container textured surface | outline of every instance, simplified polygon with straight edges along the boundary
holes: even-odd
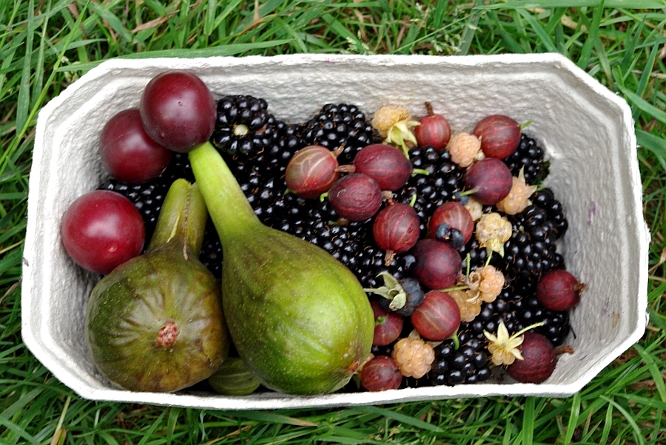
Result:
[[[83,397],[91,399],[231,410],[355,405],[437,399],[505,395],[567,396],[576,392],[643,335],[646,323],[649,234],[642,215],[642,192],[636,153],[634,125],[628,104],[566,59],[558,54],[484,56],[351,56],[305,55],[237,58],[110,60],[89,71],[43,108],[38,118],[30,185],[22,287],[22,336],[29,349],[58,379]],[[476,122],[488,114],[505,114],[520,122],[532,121],[527,131],[546,150],[551,170],[546,182],[563,204],[570,227],[559,247],[569,271],[589,286],[580,303],[571,313],[573,333],[566,339],[576,352],[560,356],[555,373],[542,384],[519,384],[509,380],[472,385],[411,388],[381,392],[341,393],[312,397],[298,397],[266,392],[238,398],[186,391],[172,394],[140,393],[115,388],[99,374],[91,360],[83,333],[87,300],[98,277],[79,268],[67,257],[60,238],[60,219],[72,200],[94,189],[106,178],[97,149],[100,132],[108,119],[121,110],[137,106],[144,87],[153,76],[170,69],[187,69],[199,75],[217,98],[227,94],[247,94],[267,99],[270,111],[285,122],[303,122],[327,103],[354,103],[369,116],[385,104],[404,106],[416,117],[422,116],[425,100],[448,119],[453,130],[471,131]]]

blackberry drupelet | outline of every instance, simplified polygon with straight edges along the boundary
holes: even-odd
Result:
[[[373,130],[365,115],[356,105],[342,103],[340,104],[325,104],[318,113],[303,125],[301,136],[308,145],[321,145],[334,150],[341,146],[346,147],[338,157],[340,165],[351,163],[356,153],[362,148],[372,143],[373,139]]]
[[[219,150],[232,156],[245,156],[259,151],[273,144],[277,138],[277,122],[274,116],[267,111],[267,102],[263,99],[247,95],[229,95],[217,100],[217,118],[215,128],[211,137],[212,144]]]
[[[548,174],[548,166],[544,159],[545,153],[543,149],[537,143],[535,139],[528,137],[525,133],[521,133],[520,142],[515,152],[511,155],[504,159],[504,161],[511,171],[513,176],[518,176],[521,169],[523,169],[525,179],[527,183],[532,185],[540,183]]]
[[[413,168],[427,171],[427,174],[419,173],[412,175],[405,186],[396,193],[396,201],[409,203],[415,194],[416,198],[413,206],[421,220],[421,233],[426,233],[428,220],[436,208],[445,202],[453,200],[464,187],[464,170],[451,161],[451,156],[447,150],[438,151],[430,146],[414,149],[409,152]]]
[[[432,384],[452,386],[465,383],[470,384],[486,381],[492,376],[490,365],[489,356],[486,350],[483,335],[479,336],[472,332],[468,323],[462,322],[458,332],[459,344],[457,348],[453,340],[449,339],[444,341],[435,347],[435,361],[429,374],[429,378]]]

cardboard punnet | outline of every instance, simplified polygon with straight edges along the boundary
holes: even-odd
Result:
[[[27,347],[60,380],[83,397],[92,399],[230,410],[355,405],[437,399],[505,395],[567,396],[576,392],[643,335],[646,325],[649,232],[642,216],[641,189],[633,121],[628,104],[559,54],[484,56],[367,56],[299,55],[274,57],[110,60],[87,72],[39,112],[31,173],[22,285],[22,334]],[[106,177],[97,151],[99,135],[106,121],[117,112],[138,105],[142,89],[153,76],[170,69],[186,69],[199,75],[217,98],[225,94],[246,94],[265,98],[276,117],[287,122],[304,121],[326,103],[354,103],[368,115],[387,104],[405,106],[416,117],[423,115],[423,102],[430,101],[437,112],[446,116],[454,130],[470,131],[478,120],[489,114],[507,114],[519,122],[532,121],[527,130],[546,151],[552,165],[546,183],[563,203],[570,227],[559,247],[571,272],[589,286],[579,306],[572,310],[571,321],[575,334],[566,339],[576,353],[561,355],[555,373],[543,384],[521,384],[508,381],[477,384],[303,397],[264,393],[235,398],[187,391],[171,394],[129,392],[113,387],[95,370],[83,335],[87,299],[98,277],[77,267],[64,252],[59,233],[61,215],[75,198],[94,189]]]

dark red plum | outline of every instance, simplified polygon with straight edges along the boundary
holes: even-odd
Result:
[[[215,127],[217,113],[215,101],[209,89],[199,77],[186,71],[169,71],[158,75],[149,81],[141,98],[139,109],[145,130],[157,143],[171,150],[178,152],[187,152],[191,150],[197,145],[207,141],[210,137]]]
[[[115,178],[127,184],[140,184],[156,177],[165,170],[171,159],[173,152],[154,141],[145,131],[138,108],[132,108],[120,112],[113,116],[106,124],[101,133],[99,150],[103,166]]]
[[[83,268],[98,274],[108,274],[119,265],[140,254],[145,241],[145,227],[140,214],[129,199],[118,193],[104,190],[97,190],[85,194],[74,200],[64,213],[61,224],[61,236],[66,251],[73,260]]]

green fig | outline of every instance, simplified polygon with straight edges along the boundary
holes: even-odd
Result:
[[[208,378],[208,382],[216,392],[223,395],[236,396],[248,395],[255,391],[261,384],[247,368],[242,359],[238,357],[228,357],[222,364],[215,373]]]
[[[207,141],[189,153],[192,169],[220,238],[223,247],[222,294],[225,317],[236,349],[248,368],[264,386],[284,393],[307,395],[330,393],[344,386],[369,354],[374,331],[374,316],[366,294],[353,273],[321,248],[286,233],[267,227],[259,221],[231,172],[218,152]]]
[[[197,186],[181,179],[173,183],[165,199],[152,240],[145,254],[134,258],[120,265],[98,283],[93,290],[87,307],[85,334],[93,361],[103,375],[116,385],[134,391],[173,392],[206,379],[216,371],[228,354],[230,342],[223,315],[219,284],[212,274],[197,259],[202,244],[207,215],[205,204]]]

